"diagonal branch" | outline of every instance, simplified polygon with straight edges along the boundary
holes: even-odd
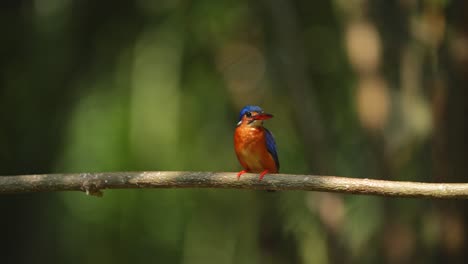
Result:
[[[66,191],[83,191],[91,195],[102,196],[101,190],[108,189],[155,188],[218,188],[256,190],[291,190],[314,191],[333,192],[349,194],[360,194],[397,197],[448,198],[468,198],[468,183],[434,183],[391,181],[329,176],[282,174],[268,175],[262,181],[258,181],[257,174],[246,174],[238,181],[235,173],[225,172],[192,172],[161,171],[157,172],[118,172],[96,173],[54,174],[7,176],[0,176],[0,194],[11,193],[20,193]]]

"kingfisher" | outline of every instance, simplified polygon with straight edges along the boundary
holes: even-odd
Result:
[[[263,121],[272,118],[273,115],[266,113],[258,106],[253,106],[247,105],[240,111],[239,118],[234,134],[234,145],[237,158],[244,169],[237,174],[237,179],[239,179],[242,174],[249,172],[260,173],[259,180],[260,182],[267,173],[278,173],[280,166],[274,138],[271,132],[263,126]]]

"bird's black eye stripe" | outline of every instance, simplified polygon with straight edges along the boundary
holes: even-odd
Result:
[[[251,112],[247,112],[245,115],[249,118],[253,116],[252,115]]]

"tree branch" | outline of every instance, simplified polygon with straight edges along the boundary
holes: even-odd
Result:
[[[54,174],[7,176],[0,176],[0,194],[11,193],[20,193],[66,191],[83,191],[91,195],[102,196],[101,190],[108,189],[155,188],[218,188],[256,190],[291,190],[314,191],[333,192],[349,194],[360,194],[397,197],[450,198],[468,198],[468,183],[434,183],[390,181],[329,176],[301,175],[283,174],[267,175],[262,181],[258,181],[258,174],[243,174],[241,180],[237,181],[235,173],[221,172],[183,172],[162,171],[158,172],[120,172],[98,173]]]

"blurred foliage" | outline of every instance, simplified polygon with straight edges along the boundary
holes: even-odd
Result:
[[[300,0],[243,1],[179,0],[149,1],[34,0],[30,1],[2,1],[0,15],[2,40],[0,44],[0,175],[36,173],[153,170],[236,171],[240,169],[233,151],[232,136],[239,110],[246,104],[260,105],[276,117],[266,123],[277,139],[282,172],[319,174],[417,181],[449,182],[466,181],[467,162],[468,68],[468,3],[460,0],[345,1],[339,0],[317,2]],[[2,196],[0,200],[2,235],[0,262],[5,263],[415,263],[463,262],[467,256],[468,210],[463,202],[368,197],[321,193],[283,192],[272,193],[226,190],[107,190],[102,200],[79,193],[58,193]]]

